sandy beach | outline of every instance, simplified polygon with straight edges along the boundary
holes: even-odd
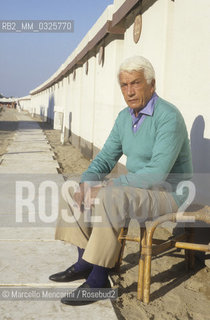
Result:
[[[135,320],[133,319],[150,320],[210,320],[210,269],[197,260],[195,270],[190,272],[185,272],[184,251],[176,251],[173,249],[167,253],[154,258],[152,262],[151,295],[151,301],[148,306],[137,300],[136,297],[139,251],[138,243],[127,242],[120,274],[111,275],[115,285],[119,288],[117,301],[112,302],[118,319]],[[37,118],[33,118],[38,122],[44,131],[59,164],[61,173],[67,177],[74,175],[80,175],[88,166],[90,162],[82,156],[79,150],[78,150],[69,143],[61,146],[60,139],[60,131],[52,129],[50,125],[41,121]],[[17,128],[16,110],[4,108],[0,113],[0,156],[4,154]],[[161,227],[157,229],[156,237],[165,238],[167,239],[170,235],[169,231]],[[136,223],[132,223],[129,228],[129,234],[138,234],[139,229]]]

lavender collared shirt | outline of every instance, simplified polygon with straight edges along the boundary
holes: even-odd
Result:
[[[147,115],[148,116],[152,116],[154,111],[154,106],[158,98],[158,95],[155,93],[154,93],[151,98],[143,109],[138,113],[137,117],[136,117],[133,109],[131,108],[129,108],[129,111],[131,115],[132,119],[132,129],[134,133],[136,133],[140,126],[143,122]]]

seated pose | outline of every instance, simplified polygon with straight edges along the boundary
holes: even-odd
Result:
[[[87,170],[82,175],[78,190],[69,187],[61,199],[59,215],[55,238],[68,242],[78,247],[78,261],[64,271],[51,275],[50,279],[54,281],[65,282],[81,279],[86,279],[79,288],[108,288],[110,284],[108,278],[109,270],[114,267],[118,258],[121,246],[118,237],[121,229],[129,219],[136,219],[140,222],[168,213],[177,211],[187,200],[190,191],[186,188],[180,187],[183,180],[189,180],[192,176],[192,163],[188,136],[184,120],[180,112],[174,105],[159,97],[155,91],[155,74],[152,64],[142,56],[135,56],[125,60],[119,68],[118,79],[123,96],[127,105],[118,115],[113,127],[102,149],[91,163]],[[104,178],[109,174],[123,154],[127,157],[126,166],[128,173],[111,179]],[[60,302],[67,304],[82,305],[82,301],[75,302],[66,296]]]

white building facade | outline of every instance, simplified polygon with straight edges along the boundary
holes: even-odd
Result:
[[[30,112],[41,115],[50,121],[54,121],[54,128],[60,129],[62,143],[69,139],[72,144],[80,148],[84,155],[90,159],[101,149],[112,127],[117,115],[125,106],[117,80],[117,71],[120,63],[126,58],[133,55],[142,55],[149,59],[152,63],[156,72],[157,93],[163,98],[176,105],[184,116],[191,141],[194,169],[196,173],[203,174],[210,173],[210,126],[206,125],[210,122],[210,92],[209,88],[210,78],[210,47],[209,43],[210,25],[210,0],[114,0],[114,3],[107,8],[71,55],[47,81],[31,91]],[[134,23],[137,15],[141,16],[142,26]],[[136,33],[140,33],[139,41],[134,41],[134,26]],[[120,162],[125,165],[125,159],[121,158]]]

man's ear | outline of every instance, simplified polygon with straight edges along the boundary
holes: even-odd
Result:
[[[155,91],[156,87],[156,83],[155,79],[152,79],[151,84],[151,88],[153,92]]]

